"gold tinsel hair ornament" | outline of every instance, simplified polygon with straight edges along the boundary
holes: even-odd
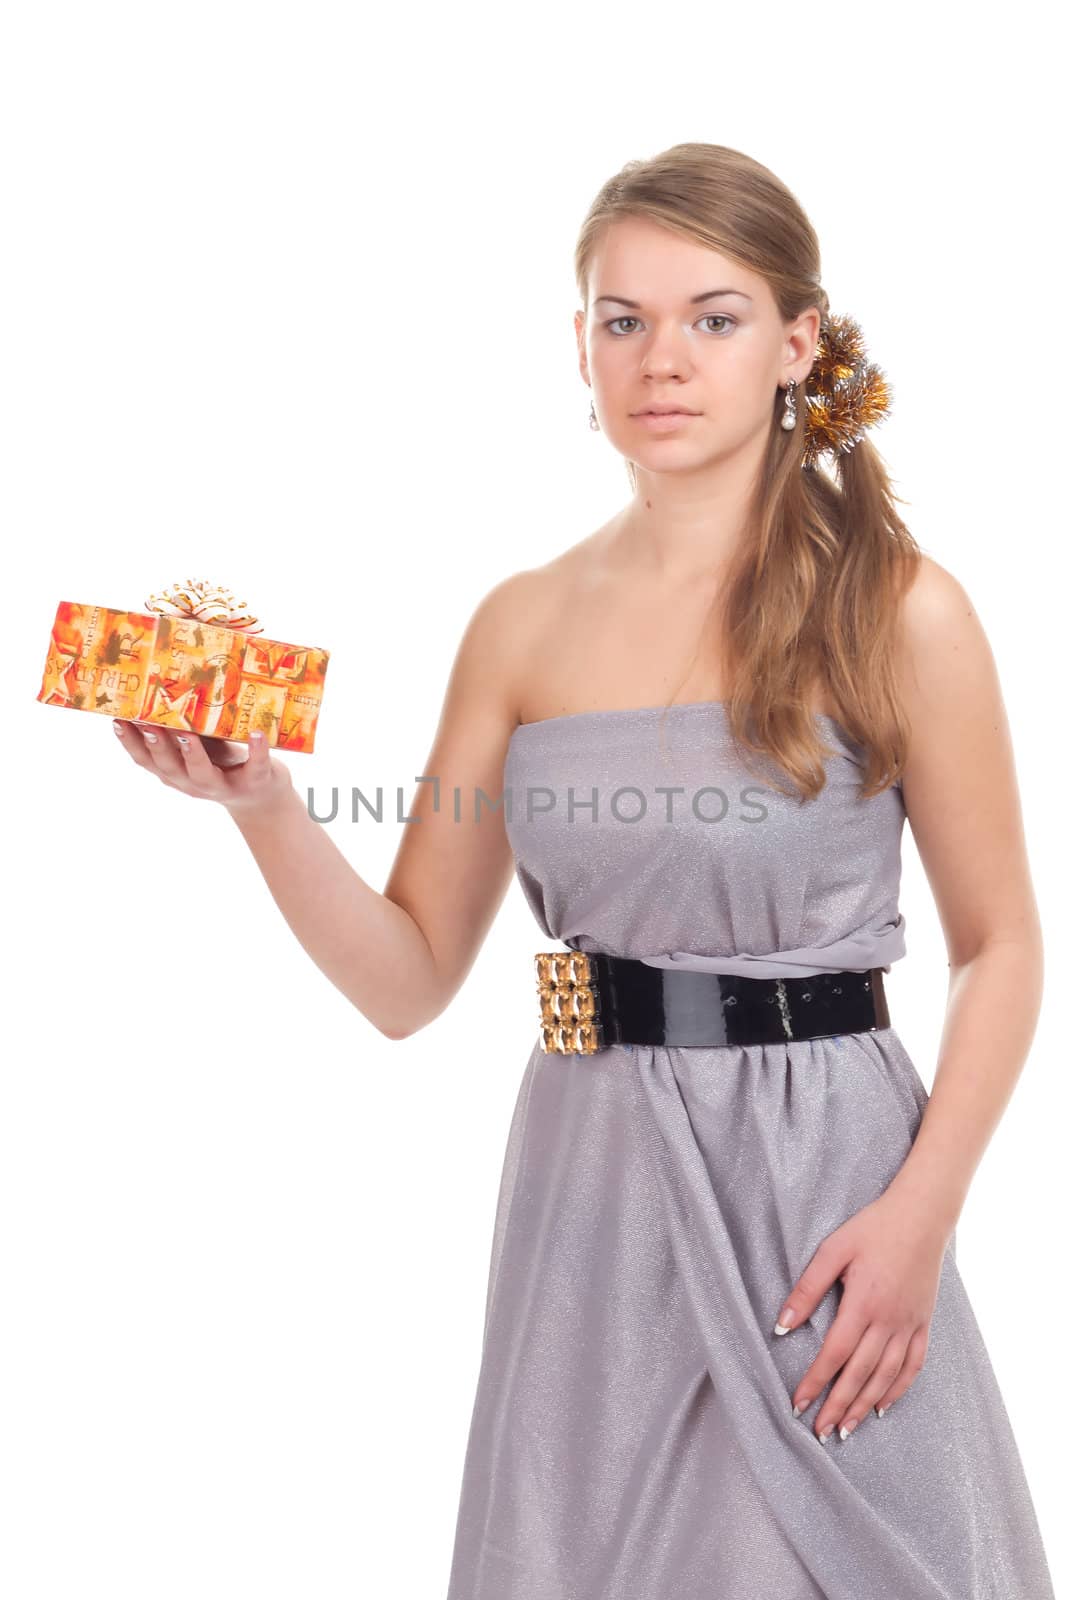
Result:
[[[848,315],[828,315],[823,319],[814,363],[806,381],[803,468],[812,470],[824,452],[837,458],[850,450],[889,413],[892,391],[881,368],[867,360],[862,333],[857,322]],[[791,430],[796,426],[796,379],[789,379],[781,422],[782,429]]]

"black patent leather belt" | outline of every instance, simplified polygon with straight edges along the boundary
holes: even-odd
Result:
[[[778,1043],[870,1031],[891,1026],[881,970],[822,972],[809,977],[757,978],[651,967],[639,961],[595,952],[554,951],[535,954],[541,1021],[541,1047],[545,1052],[590,1054],[614,1044],[705,1046]]]

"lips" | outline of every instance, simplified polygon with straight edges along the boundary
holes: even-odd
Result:
[[[694,420],[697,414],[684,411],[656,412],[648,410],[634,414],[634,419],[650,434],[666,434],[684,427],[687,422]]]

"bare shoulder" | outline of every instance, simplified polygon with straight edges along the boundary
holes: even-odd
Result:
[[[576,542],[542,564],[519,571],[496,586],[505,605],[510,599],[519,615],[531,607],[535,618],[549,612],[565,598],[576,599],[583,590],[589,592],[610,570],[610,564],[606,558],[608,528],[602,528]]]
[[[962,817],[976,815],[979,795],[986,810],[999,808],[999,821],[1005,828],[1016,804],[1011,737],[994,654],[972,597],[957,577],[926,555],[900,610],[898,639],[898,688],[909,727],[903,781],[905,800],[920,850],[930,850],[946,828],[962,838]]]
[[[1012,740],[993,653],[973,600],[959,579],[927,555],[902,605],[900,621],[900,691],[910,726],[901,787],[912,833],[935,898],[952,964],[965,962],[990,940],[1024,940],[1040,950],[1040,929],[1026,849]]]
[[[524,677],[545,648],[567,605],[573,602],[590,565],[590,553],[598,536],[592,535],[540,565],[525,568],[499,579],[477,602],[464,629],[456,657],[450,699],[467,704],[474,699],[485,709],[491,703],[495,716],[510,727],[519,720]]]
[[[924,552],[913,582],[902,599],[898,624],[898,660],[901,671],[901,688],[908,713],[923,719],[939,713],[942,719],[953,714],[1001,710],[999,687],[992,651],[973,599],[957,576]]]
[[[478,603],[468,626],[468,633],[479,640],[494,657],[497,668],[514,682],[558,624],[564,607],[578,603],[595,585],[600,567],[601,536],[599,532],[584,538],[544,563],[517,571],[496,582]]]
[[[946,622],[963,621],[974,616],[974,606],[962,583],[948,569],[924,552],[921,557],[915,577],[902,601],[902,619],[913,642],[921,644],[924,635],[937,632]]]

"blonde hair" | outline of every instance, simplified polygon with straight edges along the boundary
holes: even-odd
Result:
[[[776,398],[775,419],[745,531],[718,602],[730,724],[736,744],[768,754],[788,775],[805,799],[819,793],[825,782],[822,745],[809,708],[813,694],[829,689],[847,733],[866,751],[862,793],[866,798],[894,784],[902,772],[909,729],[894,680],[893,647],[899,603],[920,569],[922,551],[898,515],[885,464],[866,437],[838,457],[836,480],[821,467],[803,468],[805,383],[796,388],[798,426],[790,432],[778,426],[785,392]],[[575,254],[576,278],[587,314],[591,263],[603,229],[624,216],[643,217],[746,265],[767,281],[782,319],[789,322],[814,305],[824,323],[829,313],[816,234],[796,198],[772,172],[741,152],[719,145],[683,142],[648,160],[629,162],[600,188],[581,227]],[[637,489],[631,462],[626,462],[632,488]]]

